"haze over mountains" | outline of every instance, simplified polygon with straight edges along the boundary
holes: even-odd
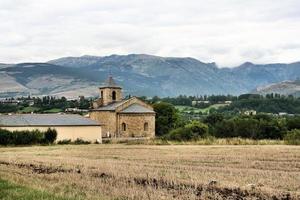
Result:
[[[65,96],[69,98],[74,98],[80,95],[89,96],[97,96],[98,92],[97,88],[106,78],[111,71],[118,84],[122,85],[126,94],[152,96],[156,95],[161,96],[176,96],[181,94],[192,95],[217,94],[229,94],[238,95],[244,93],[248,93],[252,91],[261,92],[255,88],[290,80],[291,81],[300,79],[300,62],[288,64],[276,64],[256,65],[248,62],[234,68],[218,68],[215,63],[204,63],[193,58],[160,57],[156,56],[141,54],[132,54],[128,55],[114,55],[102,57],[93,56],[71,57],[67,57],[61,58],[44,63],[25,63],[9,65],[5,64],[0,64],[0,97],[27,95],[50,95]],[[288,91],[293,93],[300,88],[296,87]],[[275,90],[281,93],[285,93],[287,92],[282,90]]]

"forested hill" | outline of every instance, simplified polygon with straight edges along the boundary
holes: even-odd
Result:
[[[215,63],[205,63],[193,58],[160,57],[156,56],[141,54],[131,54],[129,55],[114,55],[102,57],[93,56],[71,57],[61,58],[44,63],[27,63],[12,65],[1,64],[0,71],[0,97],[31,94],[34,95],[54,95],[70,97],[76,97],[80,95],[89,96],[97,95],[97,88],[105,79],[110,72],[113,74],[117,82],[122,85],[126,94],[152,96],[156,95],[161,96],[177,96],[181,94],[192,95],[215,94],[230,94],[237,95],[255,90],[257,87],[288,80],[297,80],[300,76],[300,63],[282,64],[257,65],[250,63],[244,63],[243,65],[233,68],[218,68]]]

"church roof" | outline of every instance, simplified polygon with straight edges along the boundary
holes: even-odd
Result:
[[[117,107],[121,105],[126,101],[128,100],[123,100],[121,101],[115,102],[105,106],[100,107],[96,109],[92,109],[94,110],[105,111],[114,111]]]
[[[148,108],[137,103],[134,103],[130,105],[126,108],[124,109],[119,113],[156,113],[153,110],[149,109]],[[127,99],[128,100],[124,100],[112,103],[108,105],[100,107],[96,109],[92,109],[91,111],[114,111],[120,106],[128,101],[130,101],[130,98],[129,100]]]
[[[155,113],[154,111],[147,108],[136,103],[135,103],[131,105],[125,109],[120,112],[122,113]]]
[[[105,84],[102,84],[100,88],[121,88],[121,87],[117,85],[112,76],[107,77],[109,78],[103,83]]]
[[[79,115],[69,114],[18,114],[14,115],[0,115],[0,127],[3,126],[11,127],[30,126],[83,126],[97,126],[101,125],[97,122],[88,118],[83,117]]]

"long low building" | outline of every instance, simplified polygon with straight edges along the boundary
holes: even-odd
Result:
[[[0,115],[0,128],[5,129],[10,131],[21,130],[36,130],[45,131],[49,128],[55,129],[57,132],[57,141],[68,139],[75,140],[79,138],[88,141],[92,142],[96,142],[102,143],[101,123],[95,121],[88,118],[83,117],[79,115],[63,114],[16,114],[14,115]]]

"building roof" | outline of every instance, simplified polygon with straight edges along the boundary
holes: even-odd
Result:
[[[133,103],[126,108],[120,111],[122,112],[119,113],[156,113],[153,110],[146,107],[137,103]],[[133,99],[137,97],[132,97],[131,99],[127,99],[120,101],[119,101],[109,104],[108,105],[99,107],[100,108],[89,110],[92,111],[116,111],[117,108],[128,101],[132,100]]]
[[[121,105],[127,101],[128,100],[121,100],[123,101],[118,101],[107,105],[105,106],[100,107],[96,109],[91,110],[94,111],[92,110],[98,111],[115,111],[117,107]]]
[[[100,88],[121,88],[121,87],[117,85],[112,76],[109,76],[107,80],[105,81],[103,85],[100,86]]]
[[[101,125],[97,122],[88,118],[83,117],[79,115],[63,114],[17,114],[15,115],[0,115],[0,127],[3,126],[12,126],[10,127],[19,126],[71,126],[97,126]]]
[[[136,103],[135,103],[131,105],[125,109],[120,112],[122,113],[155,113],[154,111],[147,108]]]

